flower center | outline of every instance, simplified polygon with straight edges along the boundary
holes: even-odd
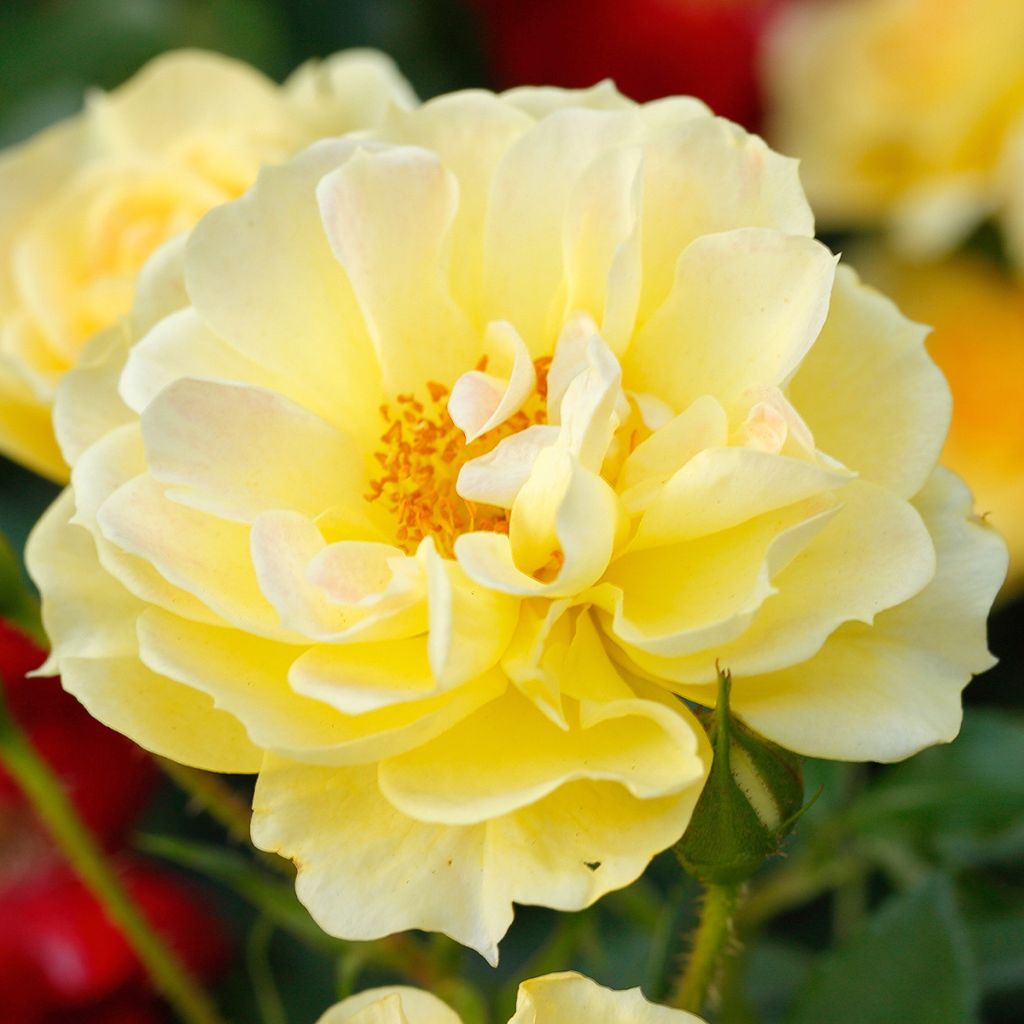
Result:
[[[510,514],[506,509],[465,500],[455,491],[459,471],[464,464],[489,452],[504,438],[546,420],[545,405],[549,356],[534,361],[538,385],[525,406],[487,434],[467,444],[463,432],[455,425],[448,412],[449,388],[434,381],[426,384],[427,395],[421,399],[412,394],[401,394],[379,408],[385,427],[373,457],[381,466],[382,474],[371,481],[366,501],[383,503],[396,521],[396,544],[411,555],[424,537],[431,536],[443,557],[453,557],[455,539],[463,533],[477,531],[508,532]],[[476,368],[482,371],[486,368],[486,356]]]

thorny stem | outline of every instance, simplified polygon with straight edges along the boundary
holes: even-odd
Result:
[[[712,884],[707,886],[700,916],[700,920],[685,970],[670,997],[670,1005],[696,1013],[701,1011],[727,955],[733,936],[732,922],[741,892],[741,884]]]
[[[173,952],[163,942],[134,904],[94,838],[82,823],[58,780],[24,735],[9,713],[0,687],[0,762],[24,792],[39,819],[51,834],[75,873],[104,908],[108,916],[118,927],[146,970],[155,988],[171,1005],[185,1024],[221,1024],[221,1017],[209,996],[188,973]]]

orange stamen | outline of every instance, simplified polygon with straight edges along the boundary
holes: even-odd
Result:
[[[536,360],[537,388],[524,407],[498,427],[468,445],[447,412],[449,389],[436,381],[425,382],[429,403],[408,394],[396,395],[394,410],[388,403],[379,407],[384,426],[380,448],[372,454],[383,470],[382,475],[370,481],[366,501],[383,503],[395,519],[397,544],[411,554],[425,536],[432,536],[441,554],[452,558],[455,539],[463,533],[474,531],[509,532],[508,510],[466,501],[455,492],[459,471],[465,463],[492,450],[499,441],[526,428],[546,421],[545,402],[550,357]],[[484,359],[477,368],[486,367]]]

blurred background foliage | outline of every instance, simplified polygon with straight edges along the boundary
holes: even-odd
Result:
[[[718,1019],[726,1024],[1010,1024],[1024,1019],[1024,650],[1021,603],[1002,603],[992,622],[992,646],[1002,663],[967,690],[967,717],[960,740],[894,766],[856,766],[812,761],[807,766],[808,793],[822,792],[784,852],[761,872],[738,925],[745,950],[723,985]],[[693,923],[698,887],[683,877],[670,854],[662,855],[638,883],[578,915],[523,908],[505,944],[499,972],[441,937],[419,936],[373,947],[337,942],[321,934],[294,899],[288,865],[272,870],[167,782],[143,819],[135,845],[178,866],[204,887],[235,938],[233,965],[217,992],[230,1021],[308,1024],[341,993],[399,977],[430,985],[462,1012],[468,1024],[508,1019],[519,979],[548,971],[578,968],[606,985],[642,985],[651,998],[663,997]],[[0,145],[10,145],[80,106],[84,89],[117,86],[157,53],[180,46],[205,47],[243,58],[279,80],[303,60],[352,46],[375,46],[392,55],[423,98],[457,87],[492,84],[477,19],[459,0],[4,0],[0,6]],[[0,459],[0,526],[17,551],[57,488]],[[248,780],[231,780],[243,800]]]

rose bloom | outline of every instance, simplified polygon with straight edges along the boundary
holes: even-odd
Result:
[[[953,419],[941,460],[973,483],[978,511],[1007,538],[1010,552],[1010,574],[1003,592],[1007,596],[1018,592],[1024,582],[1024,404],[1024,287],[986,259],[964,256],[922,268],[874,252],[857,253],[856,260],[870,279],[888,290],[915,319],[934,325],[927,347],[949,380],[953,395]]]
[[[973,516],[966,488],[935,465],[949,419],[949,392],[916,327],[817,243],[794,163],[689,98],[637,106],[606,86],[580,93],[548,89],[457,93],[391,116],[378,132],[321,142],[261,177],[244,199],[220,206],[146,265],[132,318],[96,341],[61,389],[54,420],[73,482],[37,527],[27,553],[64,683],[101,720],[161,754],[210,770],[260,773],[254,800],[253,840],[296,861],[298,894],[328,933],[364,939],[411,927],[442,931],[493,959],[516,902],[573,910],[632,880],[684,831],[708,768],[708,742],[679,696],[713,704],[719,663],[733,670],[735,707],[754,728],[796,751],[833,758],[894,760],[957,734],[963,684],[987,666],[985,616],[1006,569],[1003,542]]]
[[[983,218],[1007,204],[1005,167],[1011,138],[1024,127],[1024,5],[1017,0],[839,0],[795,5],[778,22],[767,52],[769,138],[783,151],[801,157],[801,176],[823,227],[885,226],[913,255],[928,255],[953,247]]]
[[[565,972],[532,979],[519,986],[516,1013],[507,1024],[678,1024],[704,1024],[699,1018],[687,1012],[649,1003],[638,988],[624,991],[610,990],[577,973]],[[461,1024],[461,1019],[448,1005],[428,992],[410,987],[395,986],[364,991],[344,1000],[322,1016],[317,1024]]]
[[[90,94],[84,111],[0,156],[0,452],[53,479],[67,480],[67,468],[54,441],[50,420],[54,391],[64,373],[76,363],[85,340],[129,311],[135,276],[146,258],[166,239],[190,227],[207,210],[246,191],[263,162],[281,160],[319,137],[377,124],[390,102],[412,103],[411,91],[385,56],[368,51],[353,51],[301,66],[281,88],[248,66],[218,54],[184,51],[159,57],[114,92]]]

